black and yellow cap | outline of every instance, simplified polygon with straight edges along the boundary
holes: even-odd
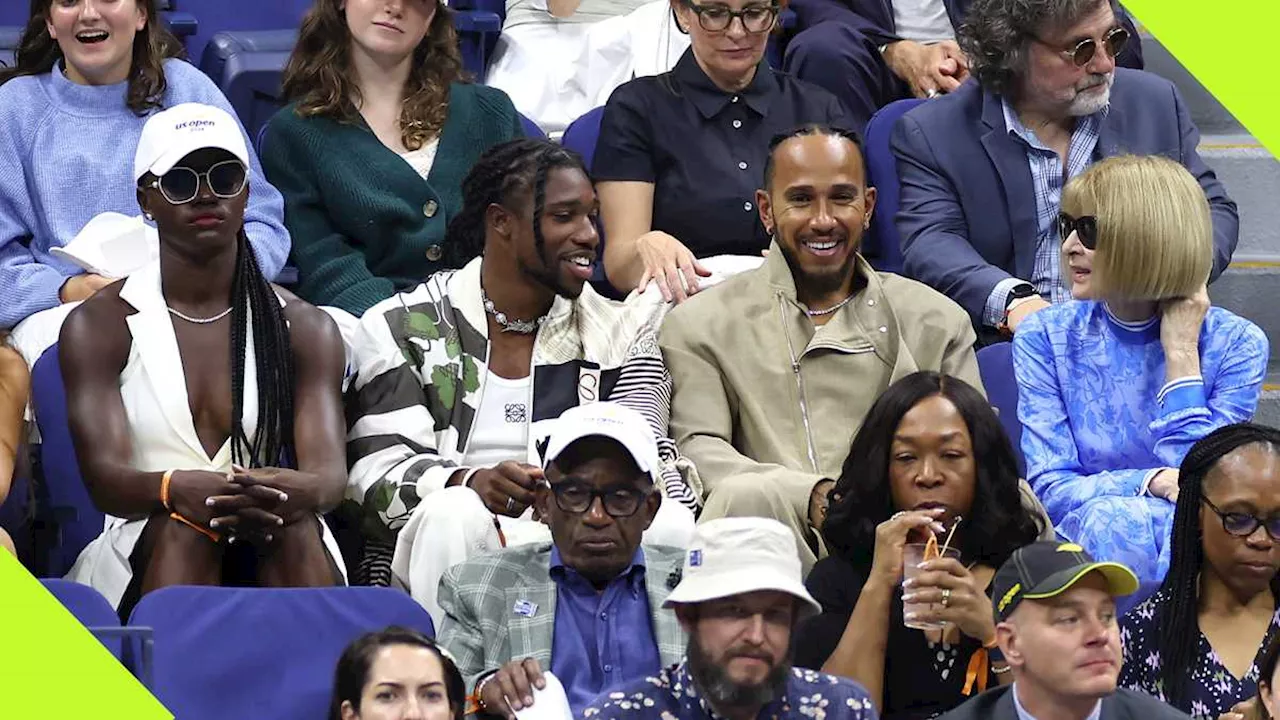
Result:
[[[997,572],[992,584],[995,619],[997,623],[1007,619],[1022,600],[1054,597],[1070,588],[1089,572],[1097,571],[1105,577],[1113,596],[1130,595],[1139,589],[1139,580],[1129,568],[1120,563],[1095,561],[1081,546],[1073,543],[1052,541],[1040,541],[1016,550]]]

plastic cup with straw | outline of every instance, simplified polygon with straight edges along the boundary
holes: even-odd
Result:
[[[961,555],[958,550],[950,547],[950,543],[962,518],[957,516],[940,548],[937,542],[937,536],[931,533],[926,543],[910,543],[904,546],[904,563],[903,576],[904,582],[924,572],[918,567],[923,562],[941,557],[948,557],[959,560]],[[909,603],[904,600],[903,605],[904,623],[906,627],[922,630],[942,629],[946,623],[938,622],[927,622],[916,620],[908,620],[904,618],[914,610],[920,610],[933,605],[929,603]]]

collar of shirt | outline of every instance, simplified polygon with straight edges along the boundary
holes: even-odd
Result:
[[[1018,695],[1016,681],[1010,688],[1010,693],[1012,694],[1016,712],[1019,720],[1036,720],[1035,716],[1031,715],[1021,704]],[[1100,720],[1101,712],[1102,700],[1098,700],[1090,713],[1085,720]]]
[[[1001,96],[1000,100],[1007,131],[1011,136],[1020,139],[1033,148],[1047,152],[1054,152],[1041,142],[1035,132],[1022,123],[1015,110],[1005,97]],[[1107,114],[1111,106],[1107,105],[1097,112],[1078,118],[1072,134],[1072,140],[1083,134],[1090,134],[1096,136],[1102,120]]]
[[[765,116],[774,100],[780,93],[778,81],[766,60],[761,60],[749,85],[736,94],[727,93],[716,85],[701,68],[690,47],[677,63],[672,73],[685,95],[705,118],[710,119],[718,114],[738,96],[753,110],[761,116]]]
[[[609,584],[617,583],[620,579],[625,582],[633,595],[637,596],[645,591],[644,581],[646,568],[643,548],[637,547],[631,561]],[[576,570],[564,563],[557,547],[553,545],[550,560],[550,575],[559,587],[564,587],[567,580],[571,584],[575,578],[582,583],[590,585]]]

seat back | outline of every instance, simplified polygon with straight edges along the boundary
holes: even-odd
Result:
[[[98,631],[116,629],[121,627],[118,615],[107,600],[91,586],[61,579],[42,579],[41,583],[79,622],[96,635]],[[120,637],[116,635],[105,637],[98,634],[98,638],[117,659],[122,658],[122,645]]]
[[[32,403],[41,437],[41,470],[46,503],[58,528],[59,541],[50,554],[49,575],[62,576],[69,570],[85,546],[103,532],[106,516],[94,506],[81,475],[69,426],[66,395],[58,354],[59,345],[55,343],[42,354],[32,369]]]
[[[997,411],[1001,423],[1011,442],[1018,465],[1019,476],[1026,477],[1025,461],[1020,443],[1022,428],[1018,415],[1018,387],[1014,370],[1011,342],[1000,342],[979,349],[976,355],[982,382],[986,390],[989,400]]]
[[[19,43],[23,28],[15,26],[0,27],[0,62],[9,67],[14,66],[16,51]]]
[[[233,107],[250,138],[257,138],[260,130],[282,105],[281,83],[284,70],[297,38],[297,29],[226,32],[216,33],[205,46],[200,62],[200,69],[216,83]]]
[[[911,98],[896,101],[882,108],[873,115],[866,128],[865,148],[868,184],[877,190],[875,209],[868,232],[864,237],[862,253],[876,269],[886,272],[901,273],[903,265],[900,239],[895,222],[899,201],[899,186],[896,162],[890,147],[890,138],[896,122],[906,113],[925,100]]]
[[[604,109],[604,105],[588,111],[571,122],[566,128],[560,140],[562,145],[580,155],[589,171],[593,167],[594,153],[599,137]],[[597,261],[593,268],[593,272],[590,282],[595,290],[605,296],[614,299],[621,299],[625,296],[616,290],[609,282],[604,272],[603,263],[605,239],[602,226],[599,226],[600,243],[597,249]]]
[[[527,138],[541,139],[546,140],[547,135],[536,122],[522,114],[518,113],[524,133]]]
[[[393,624],[414,628],[433,637],[435,629],[427,612],[402,591],[373,587],[280,589],[198,587],[177,587],[159,589],[143,596],[130,617],[129,627],[151,627],[154,639],[153,694],[181,720],[220,720],[224,718],[270,718],[274,720],[313,720],[327,715],[336,663],[343,649],[358,636]]]

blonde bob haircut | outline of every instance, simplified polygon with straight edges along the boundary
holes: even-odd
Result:
[[[1102,297],[1119,300],[1161,300],[1191,296],[1207,282],[1212,268],[1213,232],[1208,201],[1196,180],[1181,164],[1161,156],[1115,156],[1095,163],[1067,184],[1062,195],[1061,210],[1072,217],[1095,216],[1098,237],[1091,267]]]

